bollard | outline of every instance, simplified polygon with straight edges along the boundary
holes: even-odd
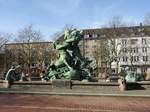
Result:
[[[6,88],[11,88],[11,83],[9,81],[5,80],[3,82],[3,87]]]
[[[118,79],[119,87],[120,91],[125,91],[127,89],[126,86],[126,81],[123,79]]]

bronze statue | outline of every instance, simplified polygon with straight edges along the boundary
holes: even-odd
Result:
[[[79,80],[81,81],[84,80],[90,81],[92,78],[92,73],[96,68],[95,64],[92,65],[91,63],[92,61],[85,58],[81,55],[80,50],[78,45],[81,40],[82,40],[83,36],[83,35],[82,31],[75,29],[71,30],[66,30],[64,36],[64,41],[62,44],[57,41],[53,44],[55,49],[58,50],[59,54],[59,58],[57,59],[55,63],[51,64],[48,71],[49,71],[47,75],[45,76],[44,77],[45,80],[62,79]]]

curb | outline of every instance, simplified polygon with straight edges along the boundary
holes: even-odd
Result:
[[[99,94],[95,93],[97,94],[93,93],[92,94],[90,93],[65,93],[51,92],[32,92],[18,91],[0,91],[0,94],[19,94],[34,95],[53,95],[68,96],[86,96],[99,97],[97,96],[102,97],[100,96],[105,97],[139,97],[137,98],[141,97],[145,98],[143,97],[150,98],[150,95],[142,95],[128,94]]]

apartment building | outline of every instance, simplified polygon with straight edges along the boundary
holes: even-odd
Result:
[[[28,43],[29,42],[25,43],[9,43],[5,44],[5,55],[3,61],[3,66],[2,70],[5,71],[9,69],[12,64],[17,64],[21,65],[22,68],[24,73],[33,75],[33,73],[37,72],[37,69],[42,70],[47,68],[43,68],[50,64],[50,62],[56,58],[56,51],[53,47],[53,46],[52,42],[32,42]]]
[[[133,69],[139,73],[141,73],[150,72],[150,37],[146,36],[139,36],[141,37],[136,37],[124,38],[120,39],[120,43],[122,44],[122,51],[120,55],[120,66],[133,66]]]
[[[127,66],[132,67],[132,69],[139,73],[150,73],[150,26],[142,26],[141,24],[138,26],[126,27],[115,28],[111,28],[91,29],[86,29],[82,31],[84,31],[83,50],[84,48],[83,53],[85,57],[92,57],[97,58],[99,68],[101,69],[100,72],[104,72],[107,71],[103,69],[107,69],[111,68],[111,72],[118,73],[121,69],[126,67]]]

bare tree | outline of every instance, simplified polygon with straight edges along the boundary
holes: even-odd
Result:
[[[52,62],[50,61],[55,60],[56,56],[56,52],[53,48],[53,46],[52,42],[43,42],[43,37],[40,31],[33,29],[33,26],[30,25],[22,29],[18,32],[18,34],[14,40],[17,43],[13,44],[9,44],[6,46],[7,62],[7,67],[9,67],[13,62],[20,64],[23,68],[24,71],[30,75],[32,75],[31,71],[31,67],[35,67],[39,69],[37,70],[43,70],[44,66],[46,71],[46,66],[47,66]]]
[[[150,13],[147,13],[144,18],[144,25],[150,25]]]
[[[93,57],[95,58],[99,69],[98,68],[98,73],[110,73],[112,61],[113,62],[115,61],[117,64],[116,69],[116,73],[118,73],[120,55],[122,47],[121,48],[121,43],[119,42],[117,38],[121,35],[121,30],[118,28],[124,25],[124,22],[123,22],[121,17],[120,16],[116,16],[114,17],[110,20],[108,24],[110,24],[105,26],[108,28],[103,28],[101,32],[100,31],[100,36],[102,37],[97,37],[100,39],[98,40],[97,41],[96,50],[92,51],[93,53]]]
[[[19,31],[17,37],[15,38],[15,42],[39,42],[43,40],[43,36],[41,32],[39,31],[41,30],[35,30],[33,27],[33,25],[30,25],[25,27]]]
[[[5,46],[6,44],[9,40],[10,38],[11,40],[12,35],[13,34],[0,32],[0,74],[3,74],[6,69],[5,66],[6,68],[5,63],[5,52],[4,54],[5,50]]]
[[[98,70],[97,68],[97,73],[95,74],[97,74],[99,78],[104,78],[105,76],[103,75],[107,75],[107,74],[109,71],[107,64],[109,59],[108,55],[109,57],[108,44],[108,40],[106,39],[97,39],[96,41],[96,45],[93,45],[93,48],[91,48],[92,52],[91,51],[92,55],[91,55],[96,61],[97,66]]]
[[[125,22],[123,22],[123,18],[120,16],[114,16],[109,20],[108,25],[108,27],[115,28],[125,26]]]
[[[119,37],[121,36],[122,32],[120,29],[120,27],[121,27],[125,26],[125,22],[123,22],[123,20],[121,16],[114,16],[109,22],[109,29],[106,29],[106,34],[105,32],[106,37],[108,40],[108,44],[109,48],[108,46],[109,53],[109,57],[108,61],[111,69],[111,66],[112,62],[116,62],[116,73],[118,74],[120,58],[120,54],[122,50],[122,48],[121,44],[118,40]]]
[[[64,30],[70,30],[75,28],[75,26],[71,24],[66,24],[63,29]]]
[[[12,48],[11,50],[7,51],[7,62],[9,62],[14,61],[23,66],[25,65],[28,66],[28,73],[30,72],[30,68],[33,63],[39,63],[37,62],[41,61],[41,54],[42,56],[41,50],[45,50],[43,49],[45,48],[41,49],[41,45],[40,43],[43,39],[43,37],[40,31],[41,30],[35,30],[32,25],[28,25],[30,26],[25,27],[19,31],[14,40],[16,43]],[[10,59],[14,58],[13,59],[13,60]],[[10,64],[12,63],[7,63]],[[12,61],[9,61],[10,60]]]
[[[6,33],[0,33],[0,50],[3,46],[4,48],[4,46],[9,40],[12,36],[12,34]]]
[[[63,37],[64,33],[64,31],[62,30],[60,31],[55,32],[52,36],[52,40],[55,41],[61,37]]]
[[[58,39],[63,38],[65,30],[69,30],[74,29],[76,28],[74,26],[70,24],[66,24],[62,29],[56,32],[52,35],[52,40],[56,41]]]

